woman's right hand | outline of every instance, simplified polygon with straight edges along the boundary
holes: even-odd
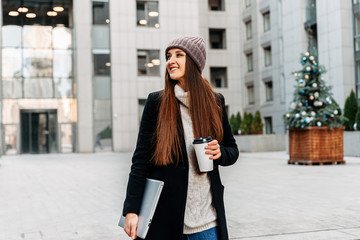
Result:
[[[134,213],[127,213],[125,217],[124,231],[125,231],[127,235],[133,239],[136,239],[137,237],[137,233],[138,219],[138,215]]]

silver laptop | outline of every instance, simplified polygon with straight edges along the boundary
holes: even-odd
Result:
[[[137,235],[141,238],[145,238],[151,223],[157,204],[160,197],[161,192],[164,185],[163,181],[156,180],[147,178],[143,197],[140,209],[138,226],[137,231]],[[125,223],[125,217],[121,216],[120,220],[118,225],[123,228]]]

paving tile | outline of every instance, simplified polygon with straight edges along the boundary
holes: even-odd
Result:
[[[0,162],[0,240],[126,240],[130,239],[117,224],[121,213],[130,165],[131,153],[102,153],[91,154],[58,154],[2,156]],[[227,214],[230,238],[256,240],[337,239],[341,240],[360,239],[360,158],[345,158],[348,164],[336,166],[300,166],[287,164],[288,155],[284,152],[273,152],[269,153],[241,153],[238,162],[233,166],[220,168],[223,183],[225,187],[225,206]]]

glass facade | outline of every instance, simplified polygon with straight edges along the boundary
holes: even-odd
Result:
[[[76,105],[75,81],[73,77],[73,66],[72,21],[72,1],[66,0],[60,3],[52,1],[33,1],[20,4],[20,1],[10,1],[2,0],[3,17],[1,57],[2,71],[2,123],[4,131],[4,152],[8,154],[17,153],[40,153],[63,152],[62,144],[59,140],[69,132],[60,131],[63,124],[69,125],[68,131],[72,132],[77,120]],[[74,150],[73,139],[68,139],[70,152]],[[19,11],[19,7],[26,8],[26,12]]]
[[[93,73],[93,88],[94,134],[94,151],[112,151],[112,126],[111,95],[111,66],[110,43],[110,27],[109,4],[109,0],[93,0],[92,3],[93,14],[92,37]]]

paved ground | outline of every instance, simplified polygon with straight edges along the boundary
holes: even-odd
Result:
[[[130,153],[99,153],[95,154],[68,154],[3,156],[0,160],[0,240],[80,240],[128,240],[121,229],[116,226],[121,212],[131,157]],[[290,240],[301,239],[322,240],[337,239],[341,240],[360,239],[360,158],[345,158],[347,165],[325,166],[308,166],[286,165],[288,156],[283,152],[273,153],[242,153],[239,160],[234,166],[220,169],[225,187],[225,198],[229,229],[231,239],[258,240]]]

